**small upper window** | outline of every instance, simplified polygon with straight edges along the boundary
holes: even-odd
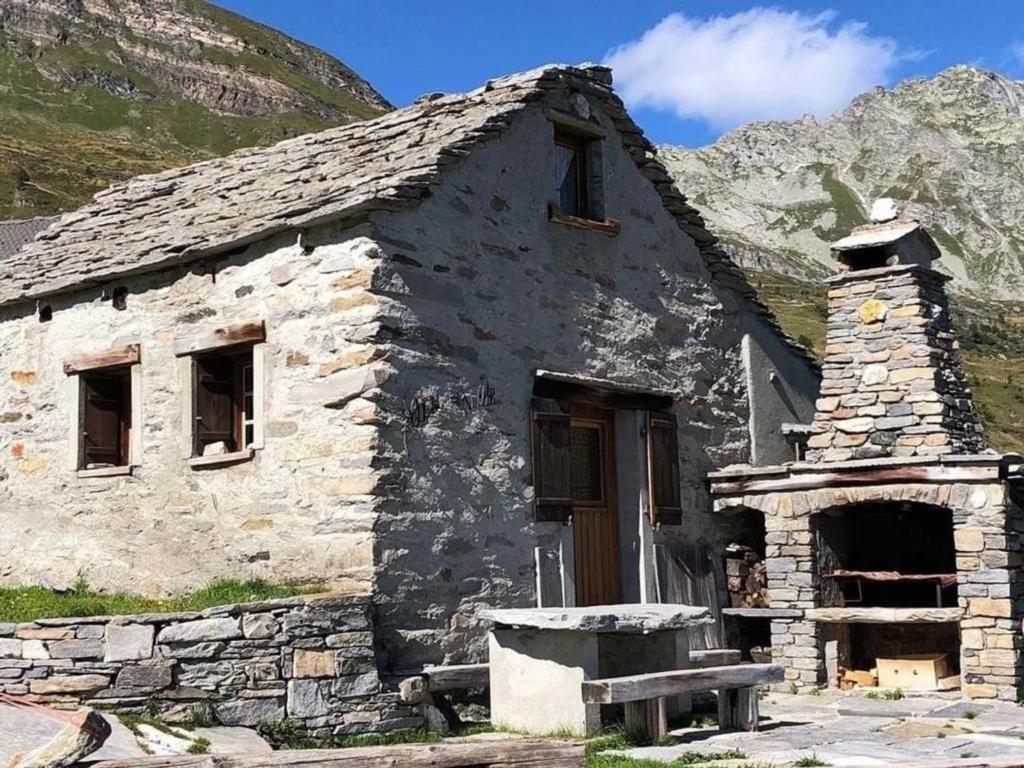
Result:
[[[561,213],[582,218],[589,218],[588,172],[587,163],[587,140],[562,130],[555,130],[555,168],[556,198]]]
[[[193,453],[195,457],[213,456],[243,451],[253,447],[255,434],[253,347],[242,348],[194,356],[194,408]]]
[[[79,440],[80,444],[78,468],[84,470],[124,467],[130,465],[131,421],[131,375],[129,366],[108,370],[84,372],[80,376],[80,396],[81,400]]]

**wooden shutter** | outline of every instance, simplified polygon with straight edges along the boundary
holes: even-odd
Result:
[[[535,520],[564,522],[568,520],[572,511],[571,477],[570,470],[570,417],[568,404],[558,400],[545,398],[534,398],[532,406],[533,481],[535,496]]]
[[[666,412],[652,412],[647,414],[647,452],[649,481],[650,515],[652,523],[670,524],[677,525],[682,523],[681,492],[680,488],[677,423],[674,414]]]
[[[237,450],[235,435],[235,403],[234,360],[226,355],[195,358],[194,418],[195,422],[195,438],[194,455],[202,457],[204,447],[217,442],[225,442],[228,452]]]
[[[123,466],[127,462],[127,445],[129,398],[127,390],[129,376],[83,376],[81,381],[82,393],[82,433],[81,468],[97,465]]]

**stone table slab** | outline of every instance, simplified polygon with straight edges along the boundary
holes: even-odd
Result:
[[[673,604],[621,604],[601,606],[506,609],[489,609],[481,612],[480,616],[500,627],[513,627],[543,630],[619,634],[645,634],[658,631],[680,630],[712,623],[713,619],[708,608]]]

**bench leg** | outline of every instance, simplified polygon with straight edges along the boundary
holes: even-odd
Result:
[[[667,721],[665,699],[659,698],[647,700],[630,702],[625,703],[624,708],[626,733],[633,738],[644,740],[658,741],[667,735]]]
[[[727,730],[758,731],[759,703],[757,687],[746,687],[748,688],[718,690],[719,729]]]

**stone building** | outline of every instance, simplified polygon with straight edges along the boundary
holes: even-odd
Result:
[[[717,553],[735,537],[731,522],[712,515],[707,472],[734,463],[778,464],[793,453],[779,426],[811,420],[818,371],[801,347],[788,340],[673,183],[614,92],[607,68],[554,66],[491,81],[471,94],[430,96],[380,118],[116,185],[48,227],[23,249],[0,260],[0,522],[0,581],[68,586],[80,573],[96,588],[157,594],[183,592],[224,576],[324,582],[337,591],[370,596],[381,670],[474,660],[484,653],[476,612],[483,607],[665,600],[672,547],[689,541]]]
[[[879,660],[926,656],[951,688],[960,686],[967,697],[1017,700],[1021,681],[1021,621],[1024,611],[1021,534],[1024,529],[1024,475],[1021,457],[985,451],[980,422],[966,386],[944,288],[947,278],[932,268],[939,250],[919,222],[887,218],[861,227],[832,246],[840,272],[829,280],[827,345],[820,393],[804,460],[774,467],[733,467],[710,474],[718,514],[763,515],[770,608],[746,612],[747,620],[769,628],[773,655],[787,667],[787,678],[801,686],[841,684],[847,669],[870,674]]]

